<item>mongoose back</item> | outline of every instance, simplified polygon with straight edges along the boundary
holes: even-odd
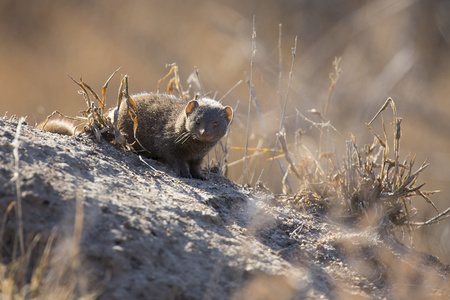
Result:
[[[134,136],[134,124],[129,115],[127,104],[123,101],[119,111],[119,129],[125,136],[128,143],[132,144],[135,150],[141,150],[148,157],[162,160],[171,165],[179,176],[206,180],[200,171],[201,162],[205,156],[225,134],[233,116],[233,112],[230,106],[223,107],[218,101],[205,98],[186,102],[172,95],[149,93],[144,93],[131,96],[135,104],[138,118],[138,125]]]

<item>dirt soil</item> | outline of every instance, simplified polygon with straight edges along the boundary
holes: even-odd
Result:
[[[165,165],[153,160],[141,161],[133,152],[126,152],[105,141],[99,143],[89,138],[68,137],[39,130],[23,124],[20,136],[19,157],[19,177],[25,247],[29,247],[37,233],[40,239],[31,256],[30,270],[36,264],[49,237],[54,237],[48,273],[62,263],[76,246],[72,245],[77,204],[82,202],[83,225],[78,254],[79,265],[71,268],[77,275],[76,295],[81,296],[94,292],[99,299],[359,299],[374,298],[403,299],[446,298],[450,296],[449,266],[444,265],[435,257],[412,250],[392,239],[382,238],[375,229],[355,229],[331,220],[316,207],[299,206],[266,191],[240,187],[218,174],[211,173],[208,181],[179,178]],[[18,122],[0,118],[0,214],[2,221],[6,223],[1,243],[3,265],[7,265],[18,250],[18,220],[15,209],[6,214],[9,204],[18,200],[14,170],[13,142]],[[152,170],[146,163],[157,169]]]

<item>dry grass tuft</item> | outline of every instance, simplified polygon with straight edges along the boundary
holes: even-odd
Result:
[[[343,162],[338,161],[333,157],[323,156],[317,159],[310,155],[296,162],[289,154],[283,133],[280,140],[290,172],[286,172],[285,177],[292,173],[301,182],[300,191],[293,196],[283,197],[291,202],[301,206],[309,211],[313,209],[322,213],[330,212],[333,207],[333,214],[349,222],[356,222],[363,226],[378,228],[380,233],[394,235],[396,229],[406,230],[411,233],[413,227],[428,225],[435,223],[449,216],[450,208],[440,213],[429,196],[439,191],[423,191],[424,184],[417,183],[420,173],[430,165],[425,162],[414,171],[415,156],[409,155],[400,161],[399,152],[401,136],[401,118],[397,117],[394,101],[389,97],[377,114],[367,125],[374,137],[373,143],[359,148],[354,137],[346,143],[346,150]],[[383,119],[381,123],[382,129],[382,137],[370,126],[390,104],[392,108],[394,117],[393,126],[394,145],[393,158],[390,157],[390,148]],[[417,222],[415,218],[417,210],[412,204],[411,198],[419,196],[436,209],[436,216],[423,222]],[[332,168],[327,173],[321,166],[320,160],[325,160]],[[411,241],[413,237],[409,234]]]
[[[81,111],[81,116],[72,117],[64,115],[58,111],[55,111],[47,117],[46,121],[38,127],[45,130],[50,119],[56,115],[80,123],[74,126],[74,134],[94,135],[97,141],[101,140],[102,136],[108,140],[112,140],[121,145],[125,145],[125,140],[123,136],[117,128],[117,120],[111,120],[106,110],[106,93],[109,82],[120,69],[119,67],[107,80],[102,88],[102,99],[100,99],[98,95],[88,84],[84,82],[81,77],[79,82],[69,75],[68,75],[81,89],[79,92],[83,97],[86,103],[86,109]],[[117,107],[119,107],[121,102],[125,95],[128,95],[127,75],[122,77],[118,98]],[[95,99],[91,100],[90,94]],[[83,127],[80,131],[79,127]]]

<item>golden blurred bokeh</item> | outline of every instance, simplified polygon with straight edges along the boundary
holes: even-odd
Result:
[[[245,147],[249,90],[246,79],[251,73],[253,15],[256,21],[256,49],[252,78],[267,128],[267,133],[255,108],[251,113],[249,147],[269,148],[266,133],[274,144],[280,122],[280,108],[286,96],[295,37],[299,38],[284,122],[289,142],[293,141],[294,132],[301,127],[304,141],[317,140],[317,130],[298,116],[298,112],[318,122],[317,117],[308,113],[310,109],[323,111],[330,84],[329,74],[335,57],[343,57],[340,65],[343,71],[333,92],[327,118],[340,134],[332,134],[327,143],[328,150],[341,153],[352,132],[359,144],[370,143],[374,137],[364,124],[372,118],[388,97],[394,98],[402,124],[401,155],[417,154],[416,168],[426,159],[432,164],[418,179],[427,183],[425,190],[443,190],[431,198],[441,211],[450,206],[450,81],[450,2],[446,0],[385,0],[363,1],[351,0],[329,1],[322,0],[182,1],[117,1],[0,0],[0,114],[27,116],[30,124],[41,121],[54,110],[73,116],[84,108],[84,102],[77,92],[78,88],[65,74],[82,78],[98,92],[112,72],[122,65],[120,73],[129,75],[131,93],[156,90],[157,83],[168,71],[166,64],[176,62],[184,85],[196,65],[206,94],[212,97],[216,92],[219,99],[239,81],[244,81],[222,101],[237,108],[229,142],[233,146]],[[447,219],[436,226],[419,229],[418,249],[432,252],[450,264],[450,225]],[[116,76],[111,82],[107,93],[108,105],[113,106],[116,102],[120,76]],[[268,171],[259,162],[251,161],[249,165],[254,183],[263,171],[264,182]],[[280,174],[275,166],[269,175],[268,186],[275,191],[280,191]],[[421,209],[423,218],[431,216],[436,212],[422,199],[418,198],[412,203]],[[236,164],[230,171],[230,178],[238,182],[242,179],[242,164]],[[281,48],[282,86],[280,96],[279,77],[280,67],[279,24],[282,24]],[[230,150],[230,162],[242,158],[244,151]],[[387,110],[385,119],[388,124],[392,118]]]

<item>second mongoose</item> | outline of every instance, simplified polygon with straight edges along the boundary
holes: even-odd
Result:
[[[142,152],[148,157],[162,160],[171,165],[179,176],[204,180],[206,178],[201,174],[200,167],[203,159],[207,154],[225,134],[233,116],[233,112],[230,106],[223,106],[215,100],[203,98],[186,102],[174,96],[166,94],[143,93],[131,96],[135,104],[137,117],[137,125],[136,132],[134,132],[134,123],[129,115],[127,102],[123,101],[119,111],[119,129],[125,136],[128,143],[132,144],[134,149]]]

